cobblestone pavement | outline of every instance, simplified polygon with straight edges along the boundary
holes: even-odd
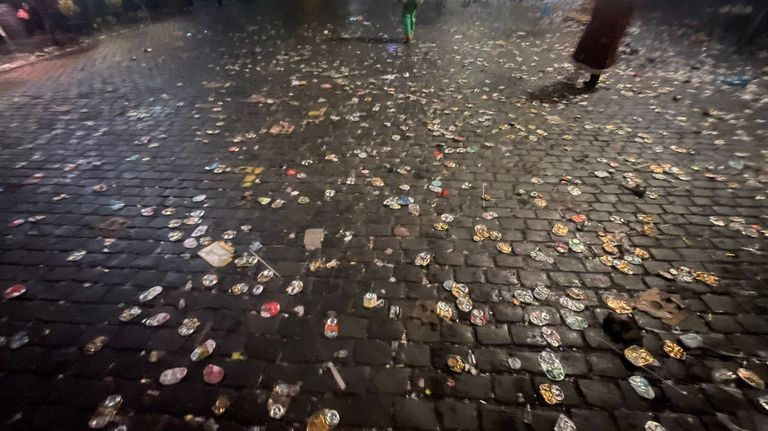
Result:
[[[27,292],[0,303],[0,419],[4,430],[85,430],[100,403],[113,393],[124,400],[106,430],[123,424],[130,430],[300,428],[320,408],[336,409],[341,428],[551,430],[562,413],[581,430],[649,430],[651,420],[670,430],[768,430],[764,381],[768,376],[766,266],[765,76],[749,60],[689,33],[658,25],[642,14],[629,35],[621,64],[595,93],[584,93],[561,81],[580,28],[559,16],[539,18],[540,8],[530,3],[427,1],[418,14],[416,45],[401,46],[397,3],[373,0],[226,2],[224,7],[200,3],[191,14],[150,24],[103,41],[95,50],[0,74],[0,234],[0,289],[23,284]],[[213,267],[196,254],[207,241],[218,241],[229,232],[237,258],[256,240],[263,244],[255,267]],[[270,419],[266,401],[276,383],[303,384],[281,420]],[[450,281],[465,285],[479,315],[457,311]],[[282,275],[264,283],[263,293],[237,293],[237,282],[254,289],[265,262]],[[637,368],[622,353],[631,345],[644,346],[657,362]],[[539,389],[542,383],[556,384],[564,395],[558,405],[548,405]],[[189,354],[207,338],[217,342],[211,357],[192,362]],[[187,366],[188,373],[177,385],[161,385],[161,372]],[[202,370],[211,363],[226,371],[220,384],[205,384]],[[645,376],[656,397],[640,397],[627,378]],[[664,339],[684,347],[688,356],[677,360],[664,351]],[[444,301],[456,315],[448,322],[436,316],[436,301]],[[183,337],[177,330],[188,317],[201,322],[194,333]],[[753,76],[747,87],[723,85],[722,78]],[[325,321],[337,316],[338,337],[324,337]],[[142,303],[139,295],[154,286],[163,286],[159,296]],[[277,301],[280,314],[262,318],[263,304]],[[455,372],[447,366],[449,355],[458,355],[467,366]],[[171,318],[155,328],[143,320],[162,312]],[[219,417],[211,409],[221,395],[231,402]],[[134,319],[122,322],[120,314],[136,305],[143,311]],[[368,309],[363,295],[374,292],[382,303]],[[552,352],[557,360],[541,369],[542,352]],[[285,290],[298,279],[304,290],[292,296]],[[432,260],[424,267],[414,264],[422,251]],[[334,363],[344,387],[335,380],[327,362]],[[610,312],[633,309],[623,319]],[[657,291],[662,303],[646,301]]]

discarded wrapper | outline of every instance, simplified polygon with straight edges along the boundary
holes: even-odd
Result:
[[[222,267],[233,261],[234,252],[234,248],[229,244],[223,241],[218,241],[200,250],[197,254],[213,267]]]

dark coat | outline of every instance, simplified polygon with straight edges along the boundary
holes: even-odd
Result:
[[[633,10],[633,0],[597,0],[592,12],[590,21],[585,30],[573,55],[573,60],[577,63],[584,66],[593,72],[598,72],[613,66],[616,62],[621,41],[626,29],[629,25]]]

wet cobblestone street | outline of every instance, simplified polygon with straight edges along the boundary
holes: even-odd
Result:
[[[570,55],[583,27],[558,14],[542,18],[538,2],[427,0],[418,12],[415,44],[403,45],[396,1],[225,0],[224,7],[200,2],[187,14],[155,21],[100,40],[96,49],[0,73],[0,256],[0,430],[85,430],[107,396],[120,394],[122,403],[103,429],[152,430],[306,429],[307,418],[323,407],[339,412],[339,429],[552,430],[563,414],[580,430],[675,431],[768,430],[768,333],[766,161],[768,71],[749,58],[639,14],[624,43],[621,60],[592,93],[568,83]],[[270,418],[267,401],[278,383],[301,384],[281,419]],[[216,342],[208,357],[189,356],[208,339]],[[180,366],[188,370],[178,383],[163,372]],[[747,86],[725,85],[724,79],[752,76]],[[222,368],[223,380],[210,384],[212,364]],[[644,395],[634,375],[650,383]]]

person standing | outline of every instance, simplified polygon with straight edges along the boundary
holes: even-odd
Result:
[[[620,44],[626,30],[629,25],[634,9],[633,0],[597,0],[592,11],[590,20],[573,54],[573,59],[577,67],[590,73],[590,79],[584,82],[585,89],[595,89],[602,73],[616,63]]]
[[[415,15],[418,8],[423,0],[400,0],[402,7],[402,20],[406,37],[405,42],[406,44],[414,41],[415,21]]]
[[[54,0],[29,0],[31,6],[39,12],[45,29],[48,34],[51,44],[55,45],[59,45],[61,44],[56,35],[58,28],[57,15],[59,11],[58,8],[58,3]]]

